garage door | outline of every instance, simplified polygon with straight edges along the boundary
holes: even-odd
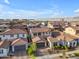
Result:
[[[21,51],[25,51],[26,50],[26,46],[25,45],[22,45],[18,46],[13,47],[15,48],[15,52]]]

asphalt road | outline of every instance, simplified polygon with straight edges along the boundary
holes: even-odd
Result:
[[[48,55],[37,57],[35,58],[38,59],[60,59],[62,58],[57,58],[57,57],[62,55],[62,53],[58,53],[60,54],[54,54]],[[0,58],[1,59],[28,59],[28,57],[23,53],[18,53],[18,55],[12,57],[6,58]],[[75,51],[66,52],[66,54],[72,54],[76,52],[79,52],[79,50],[75,50]],[[79,59],[79,57],[75,57],[73,58],[68,58],[71,59]]]

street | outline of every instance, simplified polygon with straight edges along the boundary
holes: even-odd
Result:
[[[60,54],[55,54],[42,56],[41,57],[37,57],[37,59],[50,59],[60,56],[62,56],[62,53],[58,53]],[[66,54],[71,54],[79,52],[79,50],[75,50],[75,51],[66,52]],[[74,58],[69,58],[72,59],[76,59]],[[79,58],[78,57],[78,59],[79,59]]]

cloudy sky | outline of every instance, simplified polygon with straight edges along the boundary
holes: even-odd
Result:
[[[0,18],[49,18],[63,16],[70,16],[79,15],[79,0],[0,0]]]

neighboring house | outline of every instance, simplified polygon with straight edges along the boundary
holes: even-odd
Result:
[[[79,26],[67,26],[66,28],[65,26],[65,31],[64,32],[69,34],[72,35],[79,35]]]
[[[27,39],[22,38],[18,38],[18,39],[13,40],[11,44],[12,48],[12,51],[13,53],[24,52],[22,51],[26,52],[26,50],[28,47],[28,43]]]
[[[59,46],[59,42],[58,44],[59,40],[60,39],[49,37],[47,37],[48,43],[49,48],[52,48],[54,46]]]
[[[76,31],[76,35],[79,35],[79,26],[77,26],[75,27]]]
[[[72,35],[76,35],[76,31],[75,27],[67,26],[69,27],[66,27],[64,32],[69,34]]]
[[[70,47],[76,47],[77,45],[77,41],[74,40],[77,38],[76,36],[65,33],[64,35],[64,39],[66,43],[67,46]]]
[[[78,38],[69,34],[64,33],[66,34],[61,33],[61,35],[53,38],[54,37],[47,37],[47,39],[49,43],[49,47],[52,48],[54,46],[65,46],[65,45],[69,47],[76,47],[77,45],[77,41],[74,39]]]
[[[17,38],[19,39],[9,40],[1,40],[0,43],[0,57],[6,57],[11,55],[15,55],[21,52],[26,52],[26,50],[28,47],[28,43],[27,39],[21,38]]]
[[[41,27],[37,24],[28,24],[27,27],[27,28],[31,29],[29,28],[37,28]]]
[[[56,30],[63,31],[66,25],[67,26],[68,26],[68,22],[63,20],[61,21],[54,21],[48,22],[48,27]]]
[[[43,38],[41,38],[37,36],[33,38],[32,41],[34,43],[36,43],[38,49],[39,48],[43,48],[47,47],[47,43],[45,39]]]
[[[27,28],[27,25],[17,24],[15,24],[14,23],[13,28],[19,29],[23,29]]]
[[[0,32],[2,32],[8,29],[9,29],[9,25],[2,24],[1,26],[0,24]]]
[[[0,41],[0,57],[7,57],[9,53],[9,46],[10,42],[6,40],[2,41]]]
[[[79,38],[76,38],[75,41],[77,42],[77,46],[79,46]]]
[[[45,36],[50,36],[51,34],[51,29],[50,29],[46,27],[40,27],[38,28],[32,28],[30,29],[30,33],[32,37],[36,36],[47,37]]]
[[[20,29],[9,29],[1,33],[0,34],[0,39],[3,40],[10,40],[18,38],[27,38],[27,32]]]
[[[54,28],[52,23],[50,22],[48,22],[47,27],[50,28]]]

